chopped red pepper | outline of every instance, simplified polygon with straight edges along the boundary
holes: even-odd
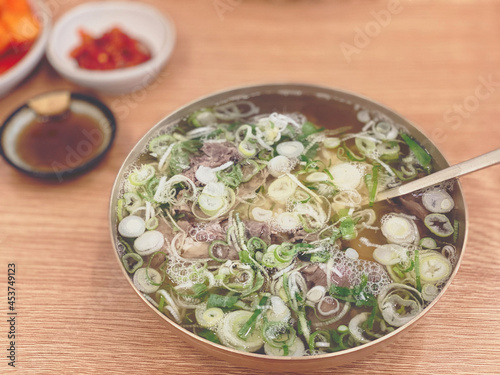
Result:
[[[39,33],[40,25],[36,20],[26,0],[0,0],[0,74],[5,72],[15,65],[27,54],[34,43]]]
[[[118,28],[115,27],[98,38],[94,38],[84,30],[80,30],[80,35],[83,42],[71,52],[71,57],[73,57],[81,68],[92,70],[110,70],[124,68],[138,65],[151,59],[151,54],[144,44],[132,38]]]

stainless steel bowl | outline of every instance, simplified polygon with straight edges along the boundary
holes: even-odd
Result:
[[[438,170],[450,166],[434,143],[414,125],[392,110],[367,98],[351,93],[326,87],[305,84],[277,83],[230,89],[207,96],[193,102],[170,114],[150,129],[127,156],[118,174],[113,187],[109,210],[109,222],[112,242],[117,261],[127,281],[142,300],[170,330],[189,343],[211,355],[234,363],[240,366],[263,369],[269,371],[305,371],[330,367],[364,358],[377,350],[399,338],[411,328],[415,326],[440,299],[446,291],[459,269],[467,236],[467,211],[460,183],[457,181],[454,191],[454,197],[459,225],[459,232],[456,244],[458,260],[452,274],[438,297],[413,320],[395,331],[367,344],[335,353],[302,357],[279,357],[243,352],[209,342],[186,330],[158,311],[135,287],[120,260],[123,249],[117,238],[117,220],[116,203],[122,191],[123,182],[141,153],[145,151],[150,140],[166,129],[175,125],[181,120],[196,110],[234,100],[254,98],[264,95],[285,99],[288,103],[286,111],[301,111],[311,103],[318,103],[332,114],[342,118],[342,112],[354,106],[360,106],[371,111],[376,111],[402,126],[429,151],[433,158],[434,168]],[[284,108],[274,108],[278,111]],[[272,107],[273,103],[267,103]]]

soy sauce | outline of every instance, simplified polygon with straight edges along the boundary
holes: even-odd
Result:
[[[20,133],[16,142],[16,151],[19,157],[34,170],[41,172],[52,172],[73,169],[84,164],[94,158],[102,148],[104,139],[103,129],[95,119],[87,115],[69,111],[65,114],[60,116],[54,116],[43,118],[37,118],[27,125]]]

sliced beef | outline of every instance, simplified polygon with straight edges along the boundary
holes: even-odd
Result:
[[[248,233],[249,238],[254,237],[259,237],[267,243],[271,243],[271,230],[269,224],[261,222],[250,220],[243,220]]]
[[[204,242],[198,242],[194,241],[191,237],[187,237],[184,242],[182,249],[180,249],[180,256],[187,259],[204,259],[209,258],[209,253],[208,251],[210,243]]]
[[[217,167],[226,163],[229,161],[236,163],[240,161],[241,157],[236,147],[231,142],[205,142],[200,150],[202,152],[198,155],[191,157],[190,162],[190,168],[183,172],[183,175],[187,177],[196,183],[199,183],[195,177],[195,174],[199,166],[203,166],[213,168]]]
[[[210,167],[216,167],[221,165],[229,161],[236,163],[240,161],[241,157],[236,147],[232,143],[228,142],[205,142],[201,148],[201,150],[205,155],[204,162],[209,164],[201,164]]]
[[[327,276],[324,270],[317,264],[311,264],[301,269],[301,272],[303,276],[307,283],[308,289],[309,289],[317,285],[321,285],[322,286],[327,287]]]
[[[254,194],[260,187],[264,185],[266,181],[269,174],[266,167],[258,173],[249,181],[240,185],[238,189],[238,195],[240,198],[244,198],[249,195]]]
[[[305,242],[310,243],[308,242],[313,242],[319,240],[319,236],[317,232],[315,233],[309,233],[302,229],[299,229],[289,234],[289,238],[288,242],[296,243]]]
[[[409,196],[403,196],[398,198],[397,200],[405,209],[405,213],[408,213],[415,216],[421,220],[423,221],[425,217],[430,213],[426,210],[422,203],[418,202],[414,197],[407,195]]]

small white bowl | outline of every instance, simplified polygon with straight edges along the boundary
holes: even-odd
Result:
[[[48,12],[44,11],[43,4],[39,1],[32,0],[30,4],[37,19],[40,24],[40,32],[37,39],[28,52],[17,64],[4,73],[0,75],[0,98],[4,96],[22,81],[35,67],[41,59],[45,52],[45,48],[49,39],[51,24],[51,18]]]
[[[132,2],[97,2],[87,3],[76,7],[69,11],[56,22],[50,37],[47,49],[47,57],[52,66],[65,78],[79,85],[106,93],[119,94],[136,91],[152,83],[163,68],[171,55],[175,44],[176,34],[174,25],[172,21],[153,7],[143,4]],[[100,71],[80,68],[77,63],[70,55],[71,51],[81,43],[79,30],[84,30],[94,36],[99,36],[114,27],[118,27],[131,37],[140,41],[148,47],[152,55],[151,59],[137,66],[113,70]]]

